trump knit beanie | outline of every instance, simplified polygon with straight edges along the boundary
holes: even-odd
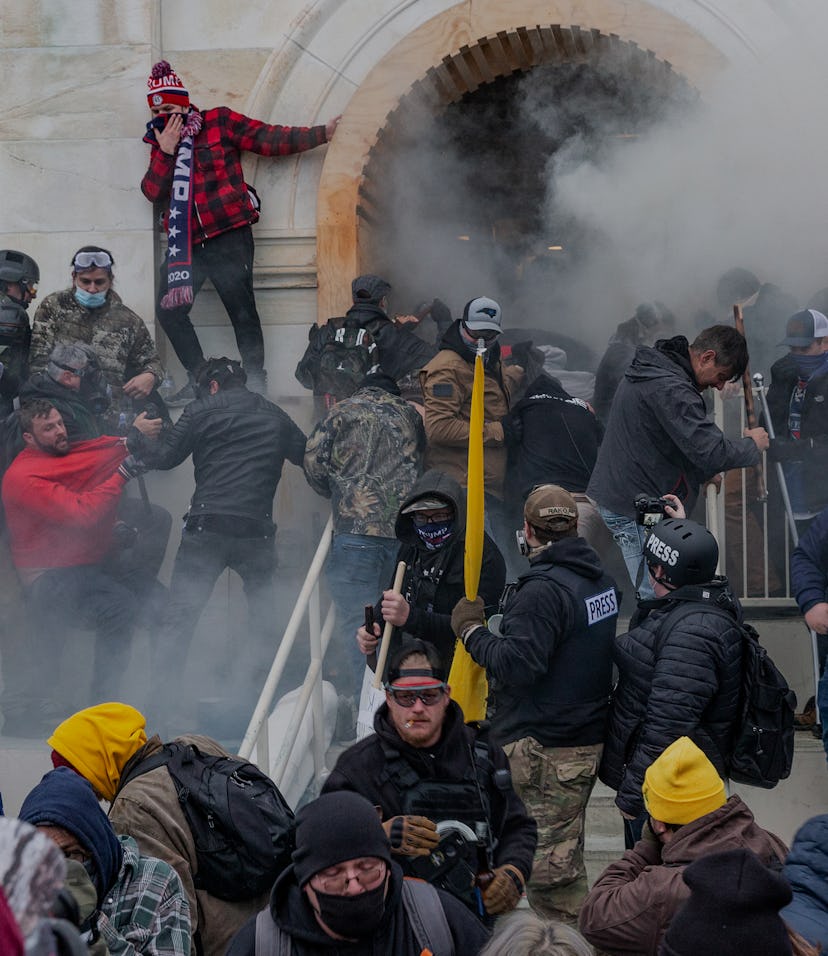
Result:
[[[655,819],[667,824],[682,825],[690,823],[702,816],[719,808],[726,802],[724,784],[710,760],[689,737],[682,736],[668,746],[646,771],[642,791],[643,797],[648,813]]]
[[[89,782],[68,767],[61,767],[48,772],[25,798],[19,813],[20,819],[35,826],[53,824],[71,833],[91,856],[94,866],[92,875],[100,907],[119,874],[123,855],[121,845],[107,816],[101,808]]]
[[[54,766],[67,765],[89,780],[98,795],[111,802],[115,795],[124,765],[147,740],[145,731],[146,719],[139,711],[128,705],[116,702],[108,702],[78,711],[60,724],[47,741],[60,759],[52,758]]]
[[[790,956],[792,949],[788,929],[778,913],[792,898],[791,888],[783,876],[768,869],[751,850],[737,849],[704,856],[689,865],[683,873],[684,882],[690,887],[691,895],[672,919],[659,950],[659,956],[698,956],[703,953],[723,956]]]
[[[323,795],[303,807],[296,815],[295,849],[292,856],[295,877],[300,887],[304,886],[314,874],[347,860],[362,857],[375,857],[391,863],[390,843],[382,827],[377,811],[369,801],[360,795],[349,791],[338,791]]]
[[[149,108],[157,108],[167,103],[187,108],[189,107],[189,95],[183,83],[167,61],[163,60],[156,63],[153,67],[147,82],[148,92],[147,97]]]

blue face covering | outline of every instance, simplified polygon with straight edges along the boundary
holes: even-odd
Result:
[[[416,531],[428,550],[435,550],[441,547],[448,539],[451,535],[453,530],[454,520],[450,519],[446,521],[434,522],[423,525],[415,526]]]
[[[100,292],[90,293],[80,288],[76,287],[74,291],[75,300],[82,306],[90,309],[99,308],[106,303],[107,292]]]

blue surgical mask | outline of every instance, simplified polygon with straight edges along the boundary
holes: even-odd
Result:
[[[100,292],[90,293],[76,286],[74,290],[74,295],[78,303],[85,308],[94,309],[103,306],[106,302],[107,292]]]

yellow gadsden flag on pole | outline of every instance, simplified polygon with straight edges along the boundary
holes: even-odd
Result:
[[[482,563],[484,536],[484,463],[483,458],[484,390],[483,344],[481,340],[475,359],[469,433],[467,509],[464,561],[465,599],[472,601],[477,597]],[[458,639],[449,678],[452,698],[461,706],[466,722],[484,720],[488,690],[485,670],[474,662],[462,644]]]

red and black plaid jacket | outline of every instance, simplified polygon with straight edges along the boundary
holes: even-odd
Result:
[[[240,154],[245,150],[265,156],[283,156],[311,149],[326,142],[325,126],[301,127],[271,125],[252,119],[225,107],[203,111],[203,126],[195,138],[192,178],[193,194],[192,243],[202,242],[226,231],[256,222],[259,216],[251,201],[244,180]],[[150,164],[141,184],[142,193],[153,203],[169,201],[176,158],[156,146],[152,148]]]

